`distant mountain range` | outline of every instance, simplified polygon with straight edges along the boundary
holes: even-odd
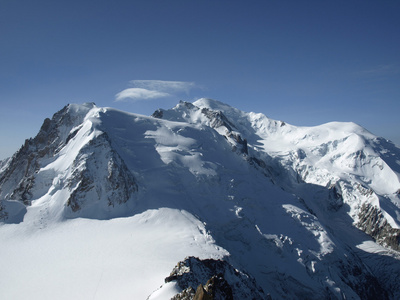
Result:
[[[192,103],[182,102],[172,109],[159,109],[150,117],[97,106],[93,103],[69,104],[44,122],[36,137],[29,139],[12,157],[0,162],[0,256],[3,262],[0,271],[0,298],[7,299],[89,299],[212,299],[298,299],[400,299],[400,149],[388,140],[376,136],[356,124],[335,122],[313,127],[299,127],[271,119],[260,113],[244,112],[212,99],[200,99]]]

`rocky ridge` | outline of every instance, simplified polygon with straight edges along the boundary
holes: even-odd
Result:
[[[177,284],[182,291],[173,297],[174,300],[210,299],[218,300],[229,299],[269,299],[270,295],[265,295],[262,289],[258,287],[255,279],[249,275],[234,269],[226,260],[204,259],[202,260],[196,257],[187,257],[184,261],[180,261],[174,268],[168,277],[165,278],[165,283],[173,282]],[[152,299],[150,295],[148,299]]]
[[[0,176],[0,220],[13,223],[21,222],[27,206],[31,205],[32,199],[47,193],[52,195],[61,190],[68,190],[69,196],[65,202],[64,217],[92,216],[96,214],[95,210],[107,211],[109,207],[126,203],[138,189],[134,178],[119,155],[113,148],[107,134],[95,129],[87,117],[90,111],[97,108],[93,102],[82,105],[67,105],[50,119],[45,119],[36,137],[26,140],[24,145],[6,163]],[[71,152],[74,147],[79,149],[73,162],[63,174],[57,174],[57,164],[62,164],[65,157]],[[86,145],[74,145],[77,135],[89,137]],[[51,167],[52,163],[55,167]]]

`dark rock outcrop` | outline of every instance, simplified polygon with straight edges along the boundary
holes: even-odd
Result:
[[[80,211],[86,206],[96,204],[102,205],[97,201],[106,201],[108,206],[113,206],[122,204],[127,202],[138,189],[135,179],[117,152],[113,150],[110,140],[106,133],[102,133],[83,147],[75,160],[73,164],[73,172],[68,183],[68,186],[72,192],[67,202],[67,206],[74,212]],[[84,217],[86,212],[81,212]],[[92,194],[93,197],[87,196]]]
[[[3,168],[0,177],[0,201],[19,201],[25,205],[30,206],[33,195],[31,190],[35,185],[35,177],[41,166],[42,159],[50,159],[61,150],[64,145],[68,142],[67,137],[72,128],[78,124],[82,123],[87,111],[94,107],[94,103],[89,103],[81,106],[85,108],[83,112],[74,111],[74,107],[68,105],[53,115],[52,119],[46,118],[43,123],[37,135],[33,138],[27,139],[22,147],[13,156],[8,162],[7,167]],[[7,211],[3,210],[3,214],[5,218],[9,217]]]
[[[163,110],[159,109],[157,110],[151,115],[152,117],[162,119],[163,117]]]
[[[226,127],[228,131],[232,131],[235,127],[227,118],[221,111],[214,111],[207,108],[202,108],[201,111],[210,121],[210,127],[215,128],[222,127],[220,126],[224,126]]]
[[[336,184],[331,186],[329,189],[328,202],[329,200],[328,208],[331,210],[337,211],[343,206],[344,200],[343,202],[342,192],[339,184],[338,183]]]
[[[251,276],[237,270],[227,262],[222,260],[206,259],[202,260],[195,257],[188,257],[183,261],[179,262],[168,277],[165,280],[166,283],[176,281],[178,285],[183,291],[172,299],[212,299],[216,300],[223,299],[267,299],[267,297]],[[196,288],[196,292],[193,294],[194,288]]]
[[[35,138],[27,139],[22,147],[15,153],[7,167],[1,175],[0,180],[0,199],[6,199],[23,201],[25,205],[29,205],[32,195],[30,191],[34,185],[35,177],[35,173],[40,169],[40,160],[44,158],[50,158],[60,151],[63,146],[68,142],[68,135],[72,128],[83,121],[85,114],[72,112],[71,106],[69,104],[53,115],[52,119],[46,118],[43,123],[39,132]],[[87,110],[94,106],[94,104],[86,104]]]
[[[356,223],[357,227],[369,235],[377,242],[383,246],[388,247],[394,250],[400,251],[400,230],[392,227],[387,221],[380,210],[376,206],[369,204],[364,203],[361,208],[359,215],[359,220],[357,224]]]

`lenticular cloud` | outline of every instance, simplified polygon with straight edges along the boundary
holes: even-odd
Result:
[[[171,93],[174,92],[189,92],[190,90],[191,89],[195,87],[195,82],[173,81],[151,80],[132,80],[130,83],[135,87],[148,89],[150,90],[154,90]]]
[[[125,101],[132,100],[130,101],[145,100],[154,99],[167,97],[182,93],[188,94],[190,90],[196,86],[194,82],[173,81],[151,80],[133,80],[129,82],[133,87],[124,90],[115,95],[115,101]]]
[[[161,98],[171,96],[167,93],[166,93],[154,90],[150,90],[142,88],[129,88],[124,90],[117,94],[116,95],[115,101],[134,100],[143,100]]]

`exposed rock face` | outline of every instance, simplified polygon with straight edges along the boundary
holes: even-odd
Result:
[[[373,205],[369,204],[363,204],[361,210],[359,214],[359,221],[356,226],[371,236],[376,241],[383,246],[388,247],[394,250],[400,251],[400,229],[393,228],[387,221],[384,217],[380,209]]]
[[[238,146],[240,148],[240,152],[244,154],[248,154],[248,151],[247,140],[242,138],[239,134],[232,132],[227,132],[226,136],[229,138],[232,138],[238,145],[237,147],[236,145],[233,146],[233,150],[236,151]]]
[[[162,119],[163,115],[163,110],[159,109],[155,111],[152,115],[152,117]]]
[[[215,275],[209,279],[205,285],[200,284],[196,292],[194,299],[220,299],[233,300],[232,290],[230,286],[223,276],[221,274]],[[198,296],[198,298],[195,297]]]
[[[329,209],[336,211],[337,211],[343,206],[343,202],[342,193],[340,187],[340,185],[332,185],[329,189],[329,197],[328,195],[329,201]]]
[[[74,113],[69,104],[61,110],[53,115],[52,119],[45,119],[39,132],[34,139],[27,139],[24,144],[16,154],[12,158],[7,168],[2,174],[0,178],[0,199],[14,200],[23,201],[25,205],[29,205],[32,195],[30,191],[34,184],[35,178],[35,173],[39,170],[41,163],[41,159],[53,157],[68,142],[68,135],[72,128],[83,121],[85,114]],[[93,104],[87,104],[87,111],[95,105]]]
[[[45,119],[38,134],[32,139],[27,139],[22,147],[13,156],[8,163],[7,167],[2,171],[0,179],[0,201],[5,201],[9,200],[22,202],[25,205],[30,205],[32,197],[32,189],[35,184],[35,176],[41,166],[42,159],[51,159],[67,142],[68,134],[72,128],[83,121],[85,113],[78,113],[73,110],[69,104],[61,110],[53,115],[52,119]],[[94,107],[94,103],[86,104],[86,111]],[[8,213],[3,211],[3,219],[6,221],[8,217]]]
[[[218,128],[222,126],[226,127],[226,129],[230,132],[235,128],[234,126],[221,111],[214,111],[207,108],[202,108],[201,111],[210,121],[210,126],[213,128]]]
[[[209,293],[207,287],[206,290],[202,284],[200,284],[197,289],[196,292],[195,296],[194,296],[193,300],[212,300],[214,299],[211,293]],[[229,299],[231,299],[230,297]]]
[[[227,261],[208,259],[202,260],[195,257],[188,257],[183,261],[179,262],[168,277],[164,280],[167,283],[175,280],[179,286],[183,291],[172,299],[213,299],[217,300],[228,299],[267,299],[267,295],[257,285],[254,279],[249,275],[234,269]],[[193,293],[195,287],[197,292]]]
[[[127,202],[138,188],[134,178],[117,152],[112,149],[110,141],[106,133],[102,133],[83,147],[74,162],[72,174],[68,181],[68,187],[72,191],[66,205],[74,212],[82,210],[79,215],[84,216],[92,212],[86,211],[85,208],[90,207],[94,203],[103,201],[108,206],[120,205]]]
[[[185,289],[180,293],[172,297],[171,300],[190,300],[194,299],[195,296],[197,291],[195,291],[190,285],[189,287]],[[199,286],[200,288],[200,285]]]

